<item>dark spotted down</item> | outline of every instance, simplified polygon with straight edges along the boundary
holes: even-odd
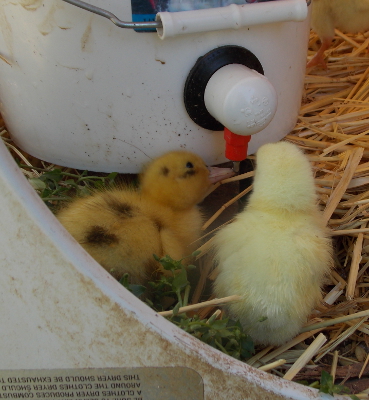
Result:
[[[156,219],[153,218],[152,220],[155,226],[159,232],[164,228],[164,226],[163,222],[158,219],[154,218]]]
[[[157,271],[158,269],[158,264],[155,260],[154,257],[151,258],[145,261],[144,266],[144,270],[145,270],[147,274],[151,275]]]
[[[152,259],[145,260],[147,261],[144,264],[144,268],[146,276],[150,278],[148,279],[154,280],[159,279],[160,275],[159,268],[159,263],[155,261],[154,257],[150,258]],[[160,256],[158,255],[160,258],[161,256],[160,254]]]
[[[95,225],[90,228],[86,235],[86,242],[91,244],[98,245],[107,245],[118,244],[119,240],[117,236],[113,234],[109,233],[109,231],[101,226]]]
[[[130,218],[134,217],[134,207],[126,203],[118,201],[117,199],[107,196],[105,199],[107,205],[113,213],[120,217],[126,218]]]
[[[169,169],[165,166],[163,167],[162,167],[161,171],[164,176],[168,176],[169,172]]]

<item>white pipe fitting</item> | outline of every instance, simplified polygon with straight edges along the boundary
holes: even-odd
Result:
[[[187,11],[175,12],[159,12],[156,16],[156,21],[162,22],[162,28],[157,28],[158,36],[162,39],[179,35],[184,34],[204,32],[227,29],[238,29],[243,27],[270,23],[295,21],[296,22],[304,21],[307,17],[308,13],[308,8],[305,0],[280,0],[253,4],[238,5],[232,4],[228,6],[224,7]],[[277,7],[275,3],[279,3]]]
[[[205,105],[209,113],[217,120],[232,132],[239,135],[252,135],[264,129],[272,120],[277,109],[277,95],[273,86],[265,76],[243,65],[237,64],[230,64],[221,68],[213,74],[208,83],[205,90],[204,97]]]

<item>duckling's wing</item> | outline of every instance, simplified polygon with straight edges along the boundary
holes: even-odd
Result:
[[[94,258],[109,272],[118,279],[125,273],[129,273],[134,282],[140,283],[158,268],[152,254],[161,255],[161,241],[158,227],[155,222],[142,211],[140,196],[135,192],[130,191],[124,192],[117,190],[97,193],[86,199],[79,199],[60,212],[58,216],[59,220],[70,233],[84,248]]]

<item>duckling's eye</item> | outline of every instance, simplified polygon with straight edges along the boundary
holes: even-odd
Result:
[[[187,168],[194,168],[193,164],[191,162],[187,162],[186,167]]]

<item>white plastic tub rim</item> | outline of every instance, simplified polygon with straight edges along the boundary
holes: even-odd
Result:
[[[62,227],[28,183],[2,142],[0,146],[0,219],[3,233],[0,237],[1,270],[0,313],[1,320],[0,365],[1,370],[142,367],[189,367],[201,375],[204,387],[204,399],[209,400],[268,400],[290,399],[299,400],[330,398],[314,389],[290,382],[258,370],[230,357],[199,341],[160,316],[124,288],[87,254]],[[341,399],[349,399],[344,396],[336,396]]]
[[[68,3],[109,19],[113,23],[120,28],[140,30],[155,30],[161,39],[194,33],[207,32],[229,29],[238,29],[249,26],[280,22],[300,22],[306,19],[311,0],[306,0],[306,3],[300,0],[267,0],[268,4],[254,4],[252,8],[246,7],[248,3],[253,3],[253,1],[236,0],[222,1],[213,0],[209,1],[185,1],[179,0],[165,1],[165,8],[160,2],[150,1],[151,5],[157,13],[153,22],[143,20],[152,17],[156,14],[140,16],[132,11],[134,21],[122,21],[109,11],[80,0],[62,0]],[[279,1],[277,8],[271,1]]]

